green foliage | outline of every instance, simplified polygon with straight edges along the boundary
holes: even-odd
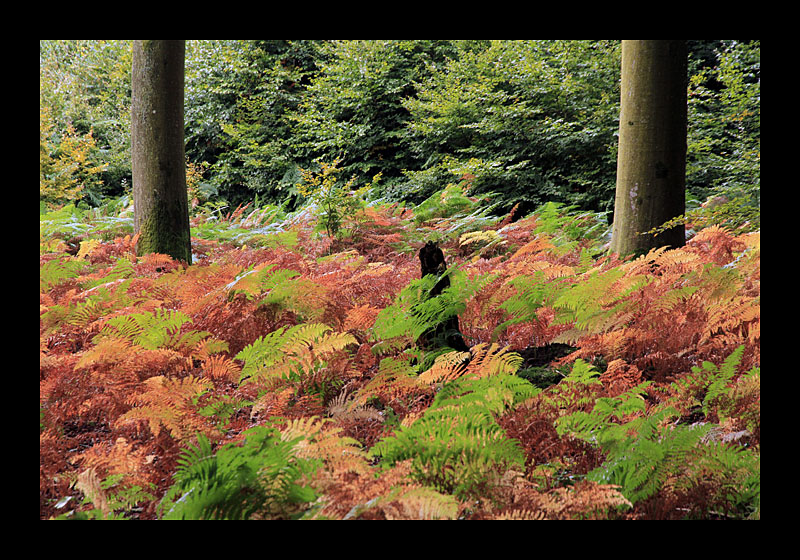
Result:
[[[721,503],[745,517],[760,511],[760,463],[758,455],[738,446],[707,441],[715,425],[708,423],[685,425],[674,422],[680,416],[672,406],[662,406],[644,416],[645,404],[642,396],[651,384],[648,380],[613,398],[597,398],[591,412],[577,411],[556,420],[557,433],[568,434],[600,447],[606,455],[606,460],[601,466],[588,473],[587,479],[604,484],[620,485],[622,494],[633,503],[652,497],[670,480],[679,480],[677,487],[685,491],[706,483],[710,472],[716,484],[711,502]],[[692,368],[695,374],[706,378],[708,391],[703,401],[703,411],[708,412],[708,406],[724,393],[742,357],[743,345],[733,352],[719,369],[708,361],[700,368]]]
[[[733,232],[742,233],[760,231],[760,206],[754,204],[753,198],[739,197],[729,200],[723,196],[708,199],[706,204],[691,209],[686,212],[642,234],[655,235],[679,225],[688,225],[697,230],[712,226],[718,226]]]
[[[63,259],[53,259],[45,263],[40,269],[40,292],[44,292],[61,283],[68,279],[77,277],[84,264],[78,261]]]
[[[421,203],[415,207],[414,219],[417,224],[422,224],[433,219],[440,218],[448,218],[460,214],[466,214],[474,210],[476,206],[476,202],[465,195],[462,185],[449,184],[442,190],[433,194]]]
[[[76,197],[94,205],[99,205],[105,197],[121,196],[130,186],[130,109],[132,41],[84,40],[40,40],[40,115],[46,113],[45,124],[40,120],[40,143],[44,141],[58,168],[58,160],[65,156],[70,157],[59,175],[65,179],[65,171],[83,187]],[[68,154],[83,154],[83,159],[71,158]]]
[[[413,280],[402,290],[393,303],[379,312],[373,327],[373,333],[376,339],[386,341],[400,337],[408,337],[412,342],[417,340],[421,335],[447,319],[458,315],[464,311],[467,301],[484,285],[491,281],[491,276],[469,278],[452,266],[440,275],[426,275],[419,279]],[[446,288],[437,296],[430,297],[431,290],[446,276],[450,279],[450,286]]]
[[[603,433],[604,450],[608,449],[606,462],[587,476],[588,479],[603,483],[620,485],[622,492],[633,504],[656,493],[670,476],[674,476],[683,471],[690,455],[703,437],[710,431],[711,426],[674,426],[668,429],[662,425],[666,419],[675,415],[675,411],[666,409],[660,412],[627,424],[623,427],[617,426]],[[633,437],[626,434],[635,430]]]
[[[356,212],[364,207],[363,195],[380,179],[380,173],[375,176],[371,182],[353,191],[352,187],[355,181],[355,175],[343,184],[336,175],[341,171],[338,167],[340,160],[336,159],[332,164],[320,163],[321,171],[316,174],[308,170],[301,170],[303,183],[297,185],[298,191],[312,203],[317,220],[317,229],[324,229],[330,239],[338,235],[344,222],[355,218]]]
[[[514,404],[534,394],[536,390],[528,382],[509,374],[498,374],[478,379],[462,378],[445,384],[432,404],[421,417],[408,426],[403,426],[391,436],[383,439],[372,447],[370,455],[380,457],[382,465],[389,466],[406,459],[412,459],[412,472],[415,479],[440,491],[450,493],[463,498],[473,495],[489,483],[490,473],[502,473],[505,469],[523,466],[525,458],[517,442],[508,437],[494,418]]]
[[[181,333],[181,326],[193,320],[183,312],[164,309],[158,309],[152,312],[145,312],[113,317],[107,321],[97,338],[113,337],[125,339],[146,349],[169,348],[178,350],[183,349],[191,349],[199,342],[211,334],[204,331],[189,331]]]
[[[79,135],[71,124],[68,124],[62,136],[53,131],[54,125],[48,107],[40,107],[40,202],[54,207],[72,201],[81,199],[86,193],[95,191],[102,187],[102,180],[97,176],[107,169],[108,164],[99,161],[99,152],[91,129],[84,135]]]
[[[646,498],[658,491],[667,478],[683,466],[687,455],[712,427],[664,426],[666,418],[675,417],[675,410],[668,408],[646,417],[639,417],[620,425],[619,421],[642,412],[645,407],[642,395],[651,382],[644,382],[616,397],[597,399],[591,412],[579,411],[557,419],[556,428],[559,434],[569,434],[601,447],[607,455],[605,464],[590,472],[587,478],[601,483],[619,485],[623,494],[633,503]]]
[[[342,158],[343,174],[357,177],[357,187],[362,186],[366,179],[381,171],[389,186],[402,174],[402,170],[414,166],[413,156],[403,138],[403,130],[410,116],[403,106],[404,98],[415,95],[416,83],[424,78],[432,65],[441,63],[454,50],[450,41],[416,40],[350,40],[325,42],[320,47],[319,73],[311,82],[297,112],[292,117],[296,123],[293,140],[303,159],[312,160]]]
[[[292,381],[302,382],[310,378],[316,370],[323,368],[327,359],[356,341],[352,334],[331,332],[331,328],[323,324],[310,323],[287,327],[282,327],[260,337],[237,354],[235,358],[246,362],[241,372],[240,383],[257,383],[272,379],[286,379]]]
[[[583,208],[608,209],[614,187],[614,135],[618,110],[619,45],[611,41],[492,41],[486,49],[470,45],[448,61],[442,71],[433,72],[421,85],[417,96],[406,98],[403,103],[413,116],[408,125],[408,142],[424,164],[423,171],[436,167],[455,180],[468,172],[474,177],[473,193],[498,192],[496,199],[507,209],[520,201],[529,210],[548,200],[579,203]],[[408,172],[409,184],[413,191],[416,173]]]
[[[700,68],[689,80],[689,124],[687,150],[687,188],[702,200],[710,196],[725,196],[730,200],[743,199],[749,207],[759,207],[760,196],[760,41],[721,41],[713,56],[715,64]]]
[[[729,384],[736,373],[737,368],[741,360],[745,348],[742,344],[729,355],[720,367],[718,367],[712,363],[707,361],[703,362],[701,369],[695,366],[692,369],[693,373],[698,374],[705,371],[708,382],[707,392],[702,402],[703,414],[708,415],[710,407],[719,397],[727,392]]]
[[[319,461],[299,458],[295,452],[295,446],[303,437],[283,440],[279,431],[272,426],[260,426],[246,431],[246,439],[242,445],[227,444],[214,453],[210,441],[201,434],[196,445],[185,450],[179,459],[174,483],[161,505],[162,519],[248,519],[256,515],[260,518],[284,519],[297,517],[316,496],[314,490],[302,481],[304,476],[311,476],[318,467]]]
[[[494,330],[493,339],[497,338],[502,332],[512,325],[527,322],[538,322],[537,310],[550,302],[560,289],[556,283],[546,282],[543,272],[537,271],[531,276],[521,275],[512,279],[508,284],[515,289],[515,293],[498,306],[505,311],[511,318],[499,324]]]
[[[130,204],[130,197],[125,196],[118,199],[108,199],[102,205],[90,210],[77,207],[72,203],[66,204],[55,210],[48,210],[46,204],[40,205],[40,236],[47,238],[59,236],[65,239],[72,237],[95,236],[108,241],[118,236],[133,234],[133,217]]]
[[[596,254],[600,252],[598,245],[610,236],[610,228],[606,218],[607,212],[592,212],[579,210],[576,205],[566,206],[557,202],[550,201],[536,208],[533,213],[537,218],[537,226],[534,232],[546,234],[556,246],[567,248],[575,247],[579,241],[592,241],[596,244],[591,250]]]
[[[187,154],[191,161],[210,163],[202,185],[236,205],[252,199],[255,194],[271,202],[281,202],[291,194],[298,175],[297,166],[304,158],[298,156],[296,142],[292,140],[292,115],[305,95],[305,90],[314,71],[319,41],[303,40],[206,40],[202,41],[187,41],[186,94]]]
[[[585,210],[608,211],[613,207],[619,80],[619,41],[459,41],[393,40],[389,41],[225,40],[221,41],[187,41],[185,106],[188,164],[199,172],[196,191],[237,206],[258,195],[268,202],[297,204],[300,170],[317,161],[341,160],[342,175],[357,177],[353,187],[360,188],[381,172],[385,180],[373,186],[371,196],[418,203],[448,184],[466,180],[472,194],[497,193],[491,200],[505,210],[520,202],[524,213],[548,201],[574,204]],[[77,138],[88,156],[86,168],[100,171],[73,184],[83,190],[67,195],[95,205],[130,190],[130,41],[41,41],[40,46],[40,106],[48,124],[40,124],[45,174],[56,180],[51,164],[72,149],[61,139]],[[744,199],[749,208],[758,208],[760,181],[760,41],[691,41],[687,189],[702,201],[711,194]],[[62,161],[71,170],[77,161]],[[90,130],[94,147],[87,149]]]

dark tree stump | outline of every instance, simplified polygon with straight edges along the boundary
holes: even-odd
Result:
[[[458,317],[456,315],[443,318],[441,322],[421,335],[417,341],[418,346],[424,348],[447,346],[462,352],[469,351],[469,347],[465,342],[459,328]],[[429,274],[442,275],[447,269],[443,252],[436,243],[429,241],[420,249],[419,256],[421,267],[421,277]],[[449,276],[444,276],[435,284],[428,297],[438,297],[443,290],[450,286]]]

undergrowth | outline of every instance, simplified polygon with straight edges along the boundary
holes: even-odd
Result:
[[[760,518],[760,235],[706,227],[683,247],[623,260],[604,252],[605,232],[599,217],[550,204],[525,217],[493,217],[453,185],[416,208],[368,202],[337,216],[336,236],[324,234],[315,213],[270,206],[199,212],[192,220],[193,265],[186,267],[164,255],[137,257],[128,205],[88,213],[70,206],[40,216],[40,518],[109,519],[599,519]],[[456,313],[469,353],[419,348],[414,341],[441,318]],[[426,296],[436,279],[419,277],[418,249],[428,240],[438,241],[447,259],[450,287],[434,299]],[[571,348],[570,354],[534,368],[524,362],[531,348],[558,343]]]

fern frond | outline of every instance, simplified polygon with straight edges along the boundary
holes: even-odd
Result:
[[[354,307],[348,310],[343,327],[346,330],[360,330],[365,331],[373,326],[380,310],[367,304]]]
[[[263,426],[248,430],[243,445],[228,444],[213,453],[210,443],[202,435],[198,437],[198,445],[190,447],[180,459],[175,484],[165,496],[164,519],[247,519],[252,518],[275,519],[287,519],[299,516],[318,495],[302,481],[311,477],[318,467],[320,461],[310,461],[297,456],[294,451],[297,440],[284,441],[275,427]]]
[[[419,381],[429,385],[449,381],[457,378],[464,374],[470,356],[470,352],[464,352],[454,351],[437,356],[432,366],[427,370],[418,376]]]
[[[380,511],[387,520],[422,520],[457,519],[462,509],[462,505],[453,495],[443,494],[430,487],[415,485],[396,487],[386,494],[369,501],[359,512],[360,516],[369,511]]]
[[[40,266],[40,293],[46,292],[62,282],[71,278],[77,278],[81,269],[85,266],[85,262],[69,259],[53,259]]]
[[[180,330],[183,325],[192,321],[186,314],[179,311],[157,309],[152,312],[146,312],[114,317],[108,320],[100,333],[100,337],[114,337],[123,338],[146,349],[171,348],[178,350],[189,351],[200,341],[211,334],[203,331],[190,331],[181,335]]]
[[[261,382],[271,379],[296,377],[299,381],[310,375],[314,369],[324,361],[357,341],[350,333],[330,332],[331,328],[326,325],[317,323],[297,325],[289,328],[283,327],[261,337],[238,353],[235,358],[245,362],[240,375],[240,383]]]
[[[333,474],[351,472],[364,475],[370,472],[366,454],[355,439],[339,435],[343,428],[331,426],[330,420],[311,417],[290,420],[285,427],[281,429],[281,440],[286,441],[296,441],[294,451],[300,458],[321,460]]]
[[[102,488],[101,481],[95,469],[91,467],[83,471],[78,476],[74,487],[83,492],[87,499],[92,502],[95,507],[101,511],[103,517],[108,517],[111,512],[109,501],[106,491]]]
[[[208,380],[191,376],[180,379],[170,379],[163,376],[155,376],[146,380],[144,384],[147,388],[146,392],[132,396],[129,403],[135,406],[116,420],[115,424],[120,425],[135,421],[146,421],[153,435],[157,435],[165,428],[173,437],[180,440],[191,436],[198,431],[203,432],[211,432],[203,420],[194,414],[193,401],[212,387],[212,383]]]
[[[602,484],[589,480],[583,480],[568,488],[557,488],[542,496],[541,507],[546,514],[546,519],[604,519],[608,511],[620,508],[632,508],[632,503],[621,493],[617,485]]]
[[[134,444],[123,437],[118,437],[109,450],[107,443],[98,443],[71,459],[72,463],[80,463],[90,468],[98,469],[102,472],[113,475],[124,475],[128,484],[146,484],[146,479],[142,474],[143,468],[148,460],[146,453],[143,448],[133,449]],[[153,456],[149,456],[151,461]]]
[[[82,281],[81,284],[87,292],[102,286],[110,285],[120,280],[130,278],[135,275],[135,271],[134,264],[126,257],[117,258],[114,265],[109,269],[104,270],[101,277],[93,278],[94,275],[90,276],[90,280]]]
[[[410,282],[400,293],[393,304],[388,306],[378,313],[373,329],[374,336],[379,340],[387,340],[399,337],[408,337],[413,341],[417,340],[421,335],[449,318],[455,317],[464,311],[467,301],[478,291],[496,277],[489,275],[479,275],[470,279],[452,266],[441,276],[429,274]],[[429,297],[432,291],[445,275],[450,278],[450,286],[446,288],[437,296]]]
[[[485,377],[495,375],[512,374],[516,372],[522,364],[523,359],[517,352],[511,352],[508,347],[502,347],[498,344],[494,343],[490,344],[482,343],[471,348],[472,358],[466,369],[465,375],[477,378]]]
[[[351,406],[362,406],[368,403],[371,399],[375,398],[386,404],[396,399],[431,390],[423,388],[417,379],[417,371],[404,360],[391,357],[387,357],[381,360],[378,373],[364,386],[357,392],[353,398]]]
[[[214,355],[206,358],[203,362],[204,373],[213,379],[225,379],[231,381],[238,381],[242,369],[236,363],[226,356],[218,355]]]
[[[741,345],[732,352],[725,360],[719,369],[713,364],[709,362],[704,362],[702,368],[693,367],[693,372],[697,374],[704,372],[711,377],[707,392],[702,403],[702,409],[704,414],[708,416],[709,408],[714,401],[721,395],[727,392],[728,386],[733,378],[740,363],[745,349],[745,345]]]
[[[512,382],[513,376],[500,374],[479,379],[462,378],[445,384],[429,409],[411,424],[402,426],[391,436],[376,443],[369,452],[371,456],[381,458],[382,464],[391,465],[410,458],[415,480],[441,490],[466,497],[480,484],[485,482],[489,473],[499,469],[524,465],[524,456],[517,441],[509,438],[496,422],[493,415],[516,401],[515,391],[520,387]],[[525,380],[514,378],[519,382],[531,388]]]
[[[132,344],[128,339],[113,337],[104,339],[82,354],[75,366],[76,369],[83,368],[87,368],[99,364],[111,364],[120,362],[135,352],[132,348]]]

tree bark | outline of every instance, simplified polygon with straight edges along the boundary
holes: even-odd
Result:
[[[139,235],[136,254],[163,253],[191,265],[191,247],[185,169],[184,118],[184,72],[185,40],[138,40],[133,42],[131,143],[134,209],[134,229]]]
[[[610,250],[622,255],[647,253],[650,249],[665,246],[676,248],[684,245],[685,237],[683,225],[676,226],[656,236],[644,233],[684,213],[687,123],[687,49],[685,40],[622,40],[621,107],[619,129],[619,145],[613,231]]]

